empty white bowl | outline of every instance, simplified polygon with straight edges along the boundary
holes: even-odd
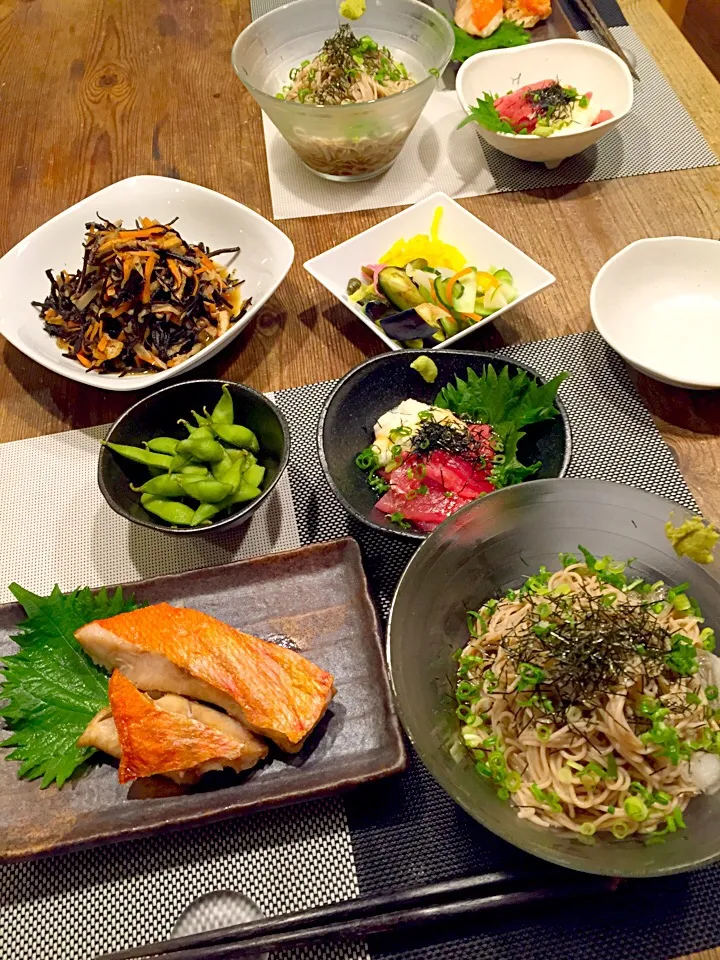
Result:
[[[512,275],[518,296],[513,302],[479,322],[437,344],[432,349],[445,348],[492,321],[555,282],[555,277],[523,252],[444,193],[439,192],[432,195],[308,261],[304,265],[305,269],[343,303],[392,350],[404,349],[367,316],[359,305],[350,301],[346,290],[348,281],[354,277],[360,277],[361,266],[374,263],[400,239],[408,239],[419,234],[429,234],[434,214],[439,206],[443,211],[439,229],[440,239],[458,248],[478,270],[486,270],[491,266],[508,270]]]
[[[720,241],[683,237],[665,237],[637,241],[624,248],[603,266],[593,282],[590,299],[593,320],[601,335],[626,361],[647,375],[670,384],[695,389],[720,389]]]
[[[476,130],[485,141],[503,153],[527,161],[544,163],[550,169],[557,167],[562,160],[580,153],[596,143],[617,125],[630,112],[633,102],[633,80],[625,63],[611,51],[594,43],[573,39],[555,39],[514,48],[494,50],[474,55],[463,64],[457,75],[456,88],[460,103],[467,114],[487,92],[499,96],[530,83],[556,78],[564,85],[575,87],[581,93],[592,92],[594,101],[599,108],[610,110],[614,117],[597,125],[570,133],[564,132],[547,137],[492,132],[475,123]]]
[[[73,205],[33,231],[0,259],[0,332],[14,346],[36,362],[62,376],[98,388],[115,391],[131,391],[146,388],[188,371],[218,353],[239,334],[282,282],[294,259],[294,245],[278,228],[251,209],[210,189],[177,179],[154,176],[136,176],[115,183]],[[55,275],[64,269],[72,274],[82,266],[85,223],[97,219],[97,215],[132,226],[137,217],[148,217],[165,223],[177,216],[177,229],[189,243],[203,242],[211,249],[240,246],[238,255],[217,256],[218,262],[229,265],[243,282],[242,297],[252,297],[252,304],[242,318],[200,352],[168,370],[123,376],[86,370],[77,361],[64,357],[54,338],[45,331],[38,311],[30,301],[44,302],[50,287],[45,271],[51,269]]]

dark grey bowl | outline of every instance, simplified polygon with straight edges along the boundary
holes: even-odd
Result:
[[[225,380],[194,380],[173,384],[141,399],[116,421],[108,432],[106,440],[114,443],[138,445],[154,436],[162,435],[183,439],[188,433],[177,421],[182,418],[192,421],[191,411],[214,406],[220,396],[223,383],[227,383],[234,402],[235,421],[248,427],[257,435],[260,446],[258,461],[266,469],[261,496],[207,526],[194,528],[173,528],[156,520],[141,507],[139,494],[132,491],[128,484],[140,485],[149,478],[147,468],[119,456],[105,447],[101,448],[98,464],[98,482],[101,492],[112,509],[127,520],[160,532],[183,536],[200,535],[209,531],[224,530],[244,524],[269,496],[287,466],[290,449],[290,431],[284,416],[275,404],[250,387]]]
[[[559,831],[545,829],[518,818],[514,807],[498,800],[493,787],[476,774],[469,754],[458,763],[449,752],[459,730],[453,699],[456,664],[452,654],[468,641],[466,611],[519,586],[542,565],[558,570],[560,552],[576,552],[579,544],[599,556],[609,554],[622,561],[634,557],[633,570],[646,579],[675,585],[688,581],[709,626],[720,628],[720,586],[715,572],[674,554],[663,528],[672,511],[676,525],[690,515],[685,508],[652,494],[623,485],[592,480],[564,479],[528,483],[500,490],[461,509],[442,524],[417,551],[402,576],[393,601],[388,632],[388,658],[397,707],[405,729],[426,767],[451,797],[485,827],[521,849],[555,863],[585,872],[621,877],[648,877],[685,871],[720,859],[720,794],[693,797],[684,816],[689,828],[669,837],[664,845],[644,846],[642,842],[595,838],[590,846]]]
[[[405,350],[377,356],[356,367],[341,380],[330,396],[321,415],[318,438],[320,460],[332,490],[349,513],[362,522],[378,530],[421,541],[428,535],[412,530],[399,530],[375,506],[378,497],[368,485],[364,474],[355,464],[355,456],[373,441],[373,425],[379,416],[409,397],[429,403],[446,384],[458,375],[465,379],[468,366],[478,371],[485,365],[491,365],[498,370],[507,365],[512,375],[523,370],[543,381],[542,377],[529,366],[480,352],[444,350],[440,351]],[[571,436],[569,420],[562,402],[557,402],[560,416],[550,421],[529,427],[519,449],[519,457],[523,463],[543,462],[535,480],[564,476],[570,460]],[[438,377],[434,384],[427,384],[410,365],[417,357],[428,355],[438,366]]]

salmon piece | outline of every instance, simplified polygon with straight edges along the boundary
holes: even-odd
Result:
[[[162,690],[215,704],[256,732],[271,739],[286,752],[297,752],[325,712],[335,692],[332,676],[295,652],[243,633],[202,612],[161,603],[88,624],[76,632],[75,636],[94,661],[107,669],[120,669],[140,690]]]
[[[254,766],[268,754],[267,745],[236,720],[215,709],[169,693],[156,698],[146,697],[116,670],[111,679],[111,688],[114,692],[114,703],[123,714],[133,713],[134,718],[133,727],[136,750],[142,749],[142,737],[150,743],[150,751],[146,748],[141,762],[150,767],[157,759],[157,743],[171,731],[162,728],[167,721],[156,717],[156,711],[166,712],[182,720],[190,720],[194,723],[185,726],[184,742],[206,753],[215,751],[214,755],[198,761],[189,750],[184,756],[180,752],[171,761],[178,764],[177,769],[154,769],[152,773],[160,773],[180,784],[194,784],[207,772],[229,767],[240,773]],[[100,711],[92,720],[78,741],[78,747],[93,747],[118,759],[122,757],[121,739],[112,706]],[[174,751],[176,742],[170,739],[164,746],[165,750]],[[219,734],[221,739],[214,740],[207,736],[207,732]],[[186,768],[183,763],[188,760],[197,760]],[[127,684],[137,696],[133,698]],[[148,776],[152,774],[144,773],[135,776]]]
[[[454,18],[456,24],[464,31],[475,36],[488,37],[498,28],[504,19],[503,6],[503,0],[457,0]]]
[[[194,708],[187,700],[178,712],[162,708],[162,699],[156,701],[136,688],[123,674],[116,670],[109,680],[110,707],[120,750],[119,780],[122,784],[138,778],[162,774],[182,782],[194,782],[208,770],[231,766],[238,770],[248,769],[267,753],[267,748],[256,738],[233,736],[221,728],[196,719]]]

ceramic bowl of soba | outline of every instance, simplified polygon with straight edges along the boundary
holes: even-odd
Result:
[[[453,30],[445,17],[419,0],[368,0],[365,14],[356,21],[345,21],[339,16],[337,0],[296,0],[255,20],[238,37],[231,52],[234,71],[305,166],[323,178],[339,181],[356,181],[378,176],[392,165],[417,122],[450,57],[454,43]]]
[[[720,740],[719,659],[714,653],[714,627],[720,626],[720,586],[711,565],[701,565],[685,554],[707,561],[715,534],[679,504],[623,485],[591,480],[559,479],[505,488],[459,510],[426,539],[405,570],[393,601],[388,634],[388,658],[397,707],[406,730],[426,767],[452,798],[483,826],[526,852],[577,871],[619,877],[647,877],[678,873],[710,863],[720,858]]]

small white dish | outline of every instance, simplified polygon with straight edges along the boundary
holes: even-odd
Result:
[[[346,290],[349,279],[359,277],[362,265],[374,263],[398,240],[429,233],[435,211],[439,206],[443,210],[439,231],[440,239],[458,248],[478,270],[486,270],[490,266],[507,269],[512,275],[518,295],[516,300],[485,319],[437,344],[431,349],[441,349],[450,346],[467,335],[492,321],[555,282],[555,277],[523,252],[444,193],[434,194],[305,263],[304,268],[343,303],[392,350],[402,350],[402,346],[386,335],[382,329],[366,316],[361,307],[349,300]]]
[[[491,131],[477,124],[473,125],[484,141],[503,153],[527,161],[543,163],[550,169],[557,167],[564,159],[583,152],[616,127],[633,107],[633,79],[625,63],[613,52],[595,43],[573,39],[555,39],[513,48],[493,50],[471,56],[461,67],[457,75],[456,89],[459,101],[466,114],[487,91],[494,95],[502,95],[527,84],[557,78],[562,84],[575,87],[581,93],[591,92],[598,107],[612,111],[613,118],[597,125],[570,133],[563,132],[546,138],[533,135],[516,135]]]
[[[590,299],[592,317],[598,330],[611,347],[633,366],[649,376],[669,384],[694,389],[720,389],[720,241],[680,236],[638,240],[623,249],[601,268],[592,285]]]
[[[54,373],[84,384],[111,391],[130,391],[143,389],[184,373],[211,358],[235,338],[275,291],[288,272],[295,256],[293,244],[278,228],[251,209],[210,189],[177,179],[154,176],[136,176],[115,183],[82,200],[37,228],[0,259],[0,333],[19,350]],[[189,243],[203,242],[211,249],[240,245],[239,255],[218,256],[218,261],[230,265],[242,282],[242,296],[253,300],[246,314],[209,346],[172,369],[124,376],[87,371],[77,361],[64,357],[54,338],[45,332],[39,313],[30,301],[44,301],[50,289],[45,270],[76,272],[82,264],[85,223],[96,219],[97,214],[132,226],[137,217],[150,217],[165,223],[177,216],[177,228]]]

